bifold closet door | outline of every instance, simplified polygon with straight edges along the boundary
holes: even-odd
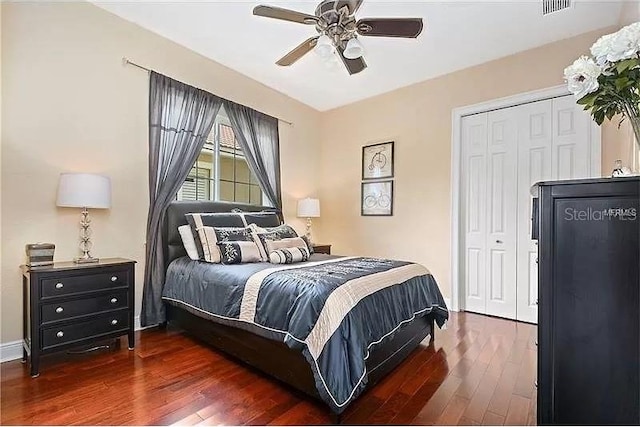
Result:
[[[509,318],[516,318],[516,245],[517,209],[516,205],[517,177],[517,125],[513,108],[465,117],[462,123],[463,150],[465,158],[464,181],[466,222],[465,273],[466,281],[465,310]]]
[[[464,274],[465,310],[480,313],[486,313],[486,248],[487,224],[486,217],[487,187],[486,183],[487,177],[486,159],[487,155],[487,113],[464,117],[461,123],[462,151],[463,155],[462,182],[463,196],[461,202],[464,215],[464,238],[465,242],[463,258]]]
[[[592,169],[592,159],[595,153],[591,153],[591,118],[575,100],[571,95],[518,106],[518,148],[519,152],[518,169],[518,180],[517,293],[517,320],[536,323],[538,318],[538,251],[537,242],[531,239],[531,224],[532,198],[530,194],[530,188],[534,183],[545,180],[554,180],[588,178],[594,176],[598,172]]]
[[[553,109],[552,100],[546,100],[523,105],[519,107],[518,122],[519,134],[518,184],[517,279],[517,320],[537,323],[538,277],[538,251],[537,242],[531,239],[532,217],[532,197],[529,190],[533,184],[540,181],[552,179],[553,123],[552,125]]]

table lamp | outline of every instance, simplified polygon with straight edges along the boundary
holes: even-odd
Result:
[[[57,197],[57,206],[62,207],[67,207],[82,208],[80,226],[80,248],[83,254],[82,256],[73,260],[77,263],[90,263],[97,262],[100,260],[91,256],[90,252],[92,245],[90,237],[91,233],[90,225],[91,221],[89,217],[88,209],[106,209],[110,208],[111,202],[111,185],[109,177],[95,174],[75,173],[64,173],[60,175]]]
[[[297,206],[297,216],[301,218],[307,218],[306,229],[306,236],[310,242],[312,241],[311,234],[312,218],[320,217],[320,203],[318,199],[310,198],[304,198],[306,199],[299,200]]]

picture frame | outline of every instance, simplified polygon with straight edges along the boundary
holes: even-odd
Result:
[[[361,216],[393,216],[393,192],[394,180],[383,180],[385,181],[361,182]]]
[[[368,145],[362,147],[362,180],[377,180],[387,178],[392,178],[394,175],[394,141],[386,142]]]

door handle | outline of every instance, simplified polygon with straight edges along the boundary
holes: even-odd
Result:
[[[501,240],[496,240],[495,244],[496,243],[498,244],[502,244],[505,243]]]

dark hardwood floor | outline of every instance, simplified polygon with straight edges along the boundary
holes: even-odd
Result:
[[[1,364],[1,424],[93,425],[148,424],[228,424],[279,425],[330,424],[328,412],[324,406],[190,338],[175,331],[147,330],[139,333],[135,351],[129,352],[126,347],[82,356],[54,355],[41,359],[41,376],[32,380],[25,365],[18,360]],[[535,371],[536,367],[535,326],[467,313],[452,313],[447,330],[437,331],[434,345],[423,345],[382,382],[362,395],[344,414],[343,424],[535,425]]]

